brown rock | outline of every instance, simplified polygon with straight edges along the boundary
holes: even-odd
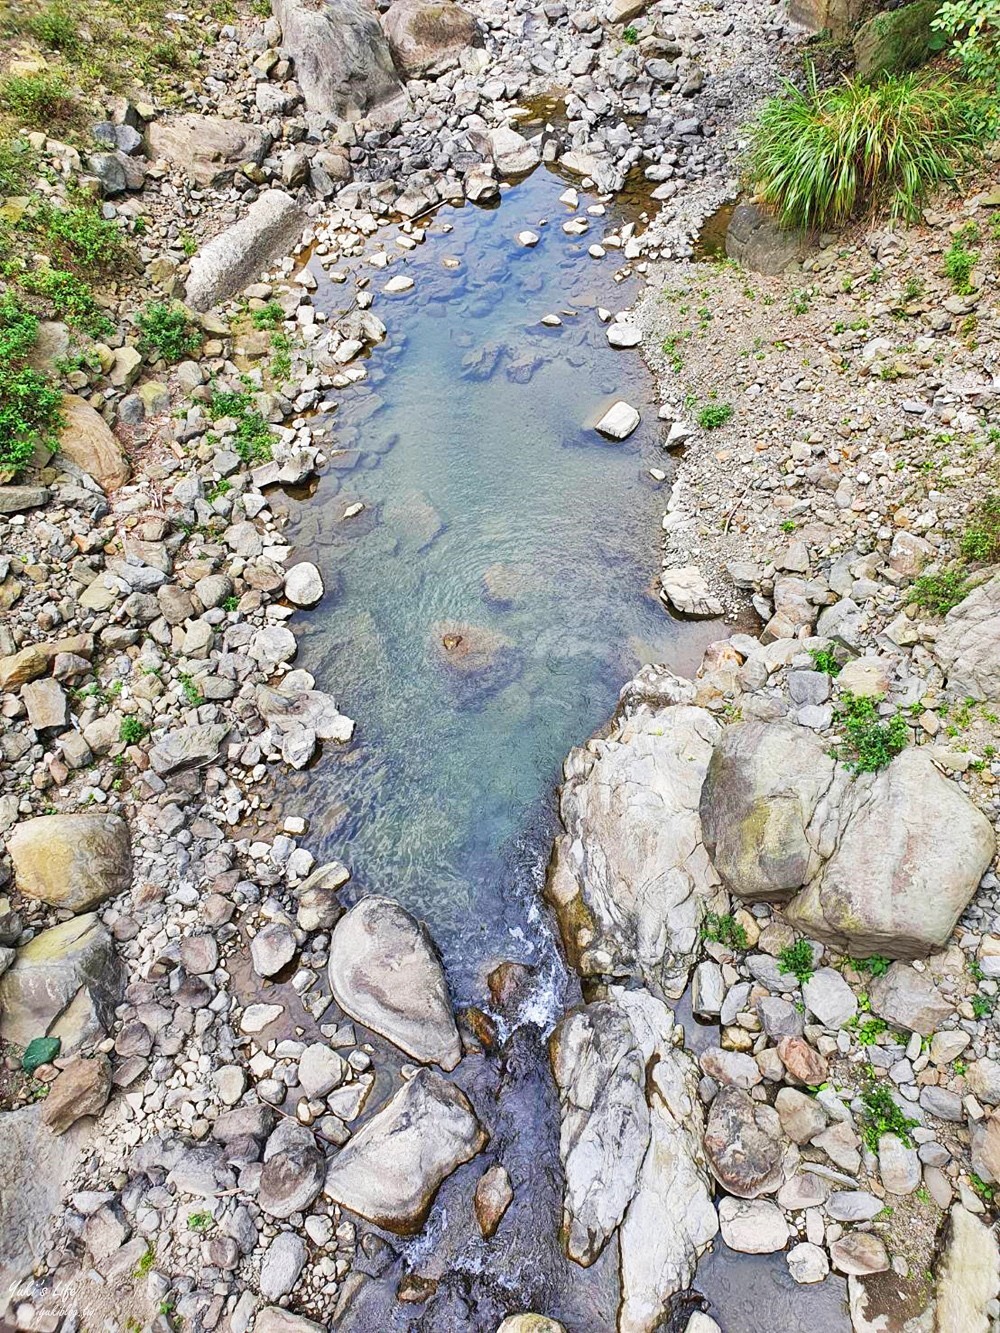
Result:
[[[108,493],[128,480],[130,470],[122,449],[103,417],[81,397],[71,394],[65,394],[61,406],[65,424],[59,435],[59,452],[87,473]]]
[[[474,1199],[474,1204],[477,1221],[482,1236],[487,1240],[494,1235],[513,1198],[513,1192],[508,1173],[502,1165],[497,1164],[489,1168],[482,1176],[477,1184]]]
[[[815,1050],[803,1038],[788,1036],[782,1038],[777,1045],[777,1052],[789,1075],[799,1082],[814,1087],[826,1081],[829,1072],[827,1060]]]
[[[111,1066],[107,1056],[99,1055],[93,1058],[74,1057],[52,1084],[42,1112],[42,1120],[56,1134],[61,1134],[83,1116],[98,1116],[107,1104],[111,1090]]]
[[[65,637],[54,642],[28,645],[14,654],[0,658],[0,692],[13,691],[47,673],[55,657],[61,653],[71,653],[87,658],[92,656],[94,647],[93,636],[88,634]]]
[[[132,864],[129,834],[124,820],[114,814],[75,814],[42,816],[19,823],[7,838],[7,848],[14,865],[17,886],[26,896],[75,912],[81,912],[128,888],[131,884]]]
[[[842,1237],[830,1245],[830,1255],[833,1266],[839,1272],[850,1275],[860,1275],[888,1270],[889,1262],[885,1247],[881,1240],[872,1234],[856,1230]]]
[[[230,182],[240,164],[251,162],[259,166],[267,150],[268,140],[261,127],[222,117],[181,114],[161,117],[148,127],[147,138],[151,157],[165,159],[201,186],[216,187]]]
[[[534,970],[524,964],[511,961],[504,961],[497,965],[489,974],[487,981],[493,1003],[501,1010],[517,1006],[524,998],[534,976]]]
[[[741,1088],[723,1087],[710,1107],[704,1142],[709,1168],[717,1180],[734,1196],[748,1199],[776,1191],[783,1182],[783,1156],[788,1142],[784,1137],[777,1112],[772,1107],[754,1102]]]

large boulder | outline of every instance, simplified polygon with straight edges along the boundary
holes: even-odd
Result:
[[[897,8],[884,9],[859,25],[852,37],[856,73],[868,80],[880,75],[903,73],[924,63],[930,55],[934,32],[931,25],[940,7],[940,0],[914,0]]]
[[[936,1329],[943,1333],[958,1329],[965,1333],[987,1333],[992,1326],[990,1311],[1000,1289],[1000,1254],[994,1231],[957,1202],[951,1208],[944,1228],[935,1269],[936,1281]]]
[[[186,289],[186,300],[194,310],[205,311],[236,293],[253,280],[274,260],[287,254],[297,242],[305,224],[305,213],[291,196],[278,189],[268,189],[258,197],[242,218],[208,242],[192,259]]]
[[[488,1138],[464,1092],[431,1070],[423,1069],[417,1071],[379,1112],[331,1159],[323,1189],[328,1198],[380,1227],[401,1235],[415,1234],[423,1225],[441,1182],[458,1167],[474,1158],[486,1145]]]
[[[610,999],[576,1009],[567,1015],[552,1034],[550,1052],[561,1105],[560,1153],[565,1175],[563,1238],[569,1257],[585,1266],[593,1263],[614,1231],[618,1230],[622,1300],[617,1327],[625,1333],[641,1333],[658,1325],[673,1294],[690,1286],[698,1259],[716,1234],[718,1224],[701,1146],[702,1114],[697,1092],[697,1070],[691,1057],[672,1044],[673,1015],[663,1002],[644,990],[613,991]]]
[[[94,913],[75,917],[39,933],[18,951],[14,963],[0,978],[0,1038],[25,1048],[33,1038],[46,1035],[60,1035],[63,1055],[68,1053],[82,1042],[110,1029],[124,986],[124,971],[107,930]]]
[[[397,903],[385,897],[371,896],[359,902],[339,920],[330,942],[329,977],[334,999],[348,1015],[384,1036],[416,1060],[452,1070],[461,1058],[461,1045],[453,1014],[443,968],[427,929]]]
[[[725,242],[726,255],[750,270],[767,275],[780,274],[803,258],[808,249],[808,236],[803,230],[783,228],[775,216],[760,204],[740,204],[734,209],[728,225]]]
[[[895,958],[913,958],[942,948],[996,853],[995,837],[990,822],[955,784],[941,774],[922,750],[910,749],[900,754],[880,773],[861,778],[849,788],[850,804],[833,853],[817,876],[784,910],[788,920],[812,937],[858,954],[881,954]]]
[[[282,46],[294,59],[296,76],[309,110],[338,120],[356,121],[379,107],[405,106],[405,97],[388,43],[373,8],[359,0],[272,0],[272,9],[282,28]]]
[[[435,76],[458,65],[463,50],[484,44],[477,18],[452,0],[394,0],[381,20],[395,64],[405,78]]]
[[[77,813],[41,816],[19,823],[7,837],[7,849],[13,863],[17,887],[25,896],[74,912],[82,912],[131,887],[132,861],[128,827],[122,818],[114,814]]]
[[[73,463],[89,475],[108,493],[125,483],[129,476],[129,466],[120,445],[102,416],[83,398],[74,394],[63,394],[61,409],[64,424],[59,433],[59,454]]]
[[[947,614],[933,646],[933,651],[947,678],[948,685],[957,692],[978,700],[1000,700],[1000,575],[976,588]]]
[[[737,1198],[754,1199],[762,1194],[775,1193],[783,1183],[786,1175],[785,1163],[791,1146],[782,1129],[778,1112],[771,1106],[753,1101],[744,1090],[726,1085],[718,1092],[710,1108],[704,1142],[710,1171],[724,1188]]]
[[[631,716],[620,717],[607,739],[594,739],[568,756],[559,809],[565,832],[557,839],[546,892],[557,911],[566,949],[577,970],[584,976],[636,979],[658,995],[676,998],[683,992],[697,947],[699,926],[718,880],[703,842],[699,805],[702,783],[721,727],[705,710],[681,704],[656,710],[643,705]]]
[[[152,122],[146,132],[149,156],[154,159],[162,159],[204,188],[216,188],[230,183],[237,169],[246,164],[261,165],[270,144],[270,138],[260,126],[222,117],[186,113],[165,116]]]
[[[813,34],[828,32],[835,38],[844,38],[868,7],[868,0],[789,0],[788,10],[790,19]]]
[[[834,781],[835,764],[825,743],[809,729],[782,723],[748,722],[727,727],[712,754],[701,796],[700,811],[705,845],[728,890],[751,901],[781,901],[791,896],[812,879],[822,864],[815,833],[811,839],[807,833]]]

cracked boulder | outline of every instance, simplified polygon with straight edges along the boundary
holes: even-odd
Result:
[[[395,0],[380,20],[397,67],[405,79],[433,77],[457,67],[464,51],[483,44],[479,23],[473,14],[452,0]]]
[[[565,764],[559,807],[564,831],[557,839],[546,892],[557,912],[567,953],[582,976],[638,980],[656,994],[672,999],[682,995],[697,947],[699,925],[719,881],[703,842],[699,803],[702,785],[721,727],[704,709],[682,705],[654,710],[640,702],[632,716],[620,716],[609,735],[572,751]]]
[[[956,692],[977,700],[995,700],[1000,698],[1000,575],[976,588],[948,613],[933,645],[933,651],[946,676],[948,686]]]
[[[282,46],[294,59],[296,77],[309,111],[338,120],[357,121],[379,107],[405,106],[405,97],[388,42],[380,26],[374,9],[360,0],[325,0],[321,5],[307,0],[273,0],[272,10],[282,28]]]

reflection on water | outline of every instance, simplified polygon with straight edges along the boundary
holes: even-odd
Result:
[[[462,999],[479,993],[479,964],[500,956],[532,957],[538,929],[525,915],[551,828],[537,813],[549,809],[563,756],[608,717],[622,682],[642,660],[676,660],[683,644],[713,636],[672,621],[647,591],[658,564],[658,522],[664,502],[647,469],[663,460],[649,377],[637,355],[610,350],[596,307],[625,305],[629,289],[614,284],[615,250],[596,262],[586,248],[604,234],[607,219],[593,217],[589,234],[570,238],[560,224],[573,213],[557,200],[565,184],[543,169],[510,192],[499,210],[442,209],[421,248],[402,262],[417,286],[400,298],[378,295],[373,308],[389,327],[389,339],[368,360],[368,381],[344,392],[335,417],[335,443],[342,451],[310,500],[291,504],[296,553],[316,560],[332,593],[311,616],[299,657],[359,724],[356,746],[346,757],[330,755],[305,778],[314,842],[355,870],[354,891],[388,892],[427,920],[444,953],[453,987]],[[626,444],[605,443],[588,424],[618,395],[643,409],[643,424]],[[316,301],[336,314],[346,289],[321,286]],[[542,236],[535,248],[519,247],[514,237],[529,226]],[[344,509],[358,500],[365,511],[345,521]],[[387,273],[368,268],[377,294]],[[539,322],[553,313],[563,322],[553,329]]]

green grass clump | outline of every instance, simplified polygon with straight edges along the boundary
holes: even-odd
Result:
[[[882,696],[864,697],[845,692],[839,700],[835,720],[840,726],[843,742],[839,755],[849,770],[856,774],[879,771],[909,744],[910,734],[904,716],[897,710],[888,720],[882,720],[877,709]]]
[[[968,583],[964,573],[960,568],[952,568],[940,572],[923,575],[915,580],[908,593],[908,601],[936,615],[944,615],[963,600],[969,591]]]
[[[140,333],[138,347],[143,354],[172,363],[193,355],[200,348],[202,341],[201,331],[192,324],[183,306],[152,303],[146,305],[135,320]]]
[[[26,21],[25,28],[44,47],[68,55],[76,54],[81,46],[80,20],[67,5],[60,3],[51,3]]]
[[[910,74],[869,83],[849,78],[821,89],[811,67],[803,90],[787,82],[782,95],[767,99],[752,126],[747,168],[753,188],[764,201],[776,208],[784,225],[812,228],[834,226],[867,209],[887,209],[893,216],[917,217],[920,203],[930,189],[954,180],[957,171],[980,151],[985,94],[959,87],[947,77]]]
[[[801,985],[813,975],[814,965],[812,948],[807,940],[799,939],[793,944],[782,949],[778,956],[778,969],[781,973],[794,975]]]
[[[29,173],[33,160],[33,156],[24,140],[0,138],[0,197],[21,193],[26,187]]]
[[[210,414],[214,420],[230,417],[236,422],[235,439],[236,451],[246,463],[257,463],[270,460],[272,453],[272,437],[270,427],[262,415],[253,407],[251,393],[244,391],[227,391],[214,394],[210,407]]]
[[[734,407],[727,403],[709,403],[702,407],[698,413],[697,418],[698,425],[705,430],[711,430],[719,428],[731,420],[734,414]]]
[[[809,649],[816,671],[822,672],[834,678],[839,674],[842,668],[832,650],[828,649]]]
[[[888,958],[877,954],[864,958],[852,958],[851,963],[856,971],[877,977],[885,975],[891,964]]]
[[[944,275],[949,278],[957,294],[970,295],[975,289],[970,280],[973,271],[979,259],[979,251],[968,249],[968,242],[978,236],[978,229],[972,223],[972,230],[965,228],[956,234],[949,249],[945,254],[943,267]]]
[[[729,913],[719,914],[707,913],[701,927],[701,935],[705,939],[721,943],[731,949],[745,950],[748,946],[748,939],[745,928]]]
[[[61,210],[44,205],[40,217],[41,228],[47,239],[58,243],[65,249],[68,258],[87,270],[103,270],[121,262],[126,252],[124,237],[119,226],[114,222],[103,218],[97,209],[92,207],[77,207]]]
[[[21,75],[8,75],[0,80],[0,111],[8,113],[20,121],[26,122],[30,128],[47,130],[54,126],[70,125],[78,116],[78,108],[70,88],[62,75],[51,72],[38,72]]]
[[[625,43],[631,45],[637,44],[638,40],[638,30],[633,26],[628,26],[623,29],[622,38]]]
[[[870,1151],[877,1154],[880,1136],[885,1133],[894,1133],[906,1146],[913,1147],[909,1131],[918,1125],[918,1121],[908,1118],[895,1102],[887,1085],[870,1081],[861,1093],[862,1106],[861,1121],[862,1136]]]
[[[969,561],[991,563],[1000,559],[1000,493],[992,492],[984,498],[974,510],[963,533],[960,544],[961,553]]]
[[[122,743],[129,745],[139,744],[147,734],[147,727],[136,717],[124,717],[120,723],[119,738]]]
[[[284,321],[285,317],[284,311],[279,303],[275,301],[271,301],[262,307],[252,311],[251,318],[254,328],[258,330],[272,329]]]
[[[17,476],[30,460],[37,446],[55,446],[61,419],[61,393],[44,375],[30,368],[26,363],[37,336],[39,321],[8,293],[0,299],[0,471]]]
[[[112,323],[99,307],[88,284],[68,271],[56,268],[40,268],[24,275],[21,279],[21,284],[27,292],[45,298],[50,302],[54,316],[96,338],[108,336],[113,330]]]

